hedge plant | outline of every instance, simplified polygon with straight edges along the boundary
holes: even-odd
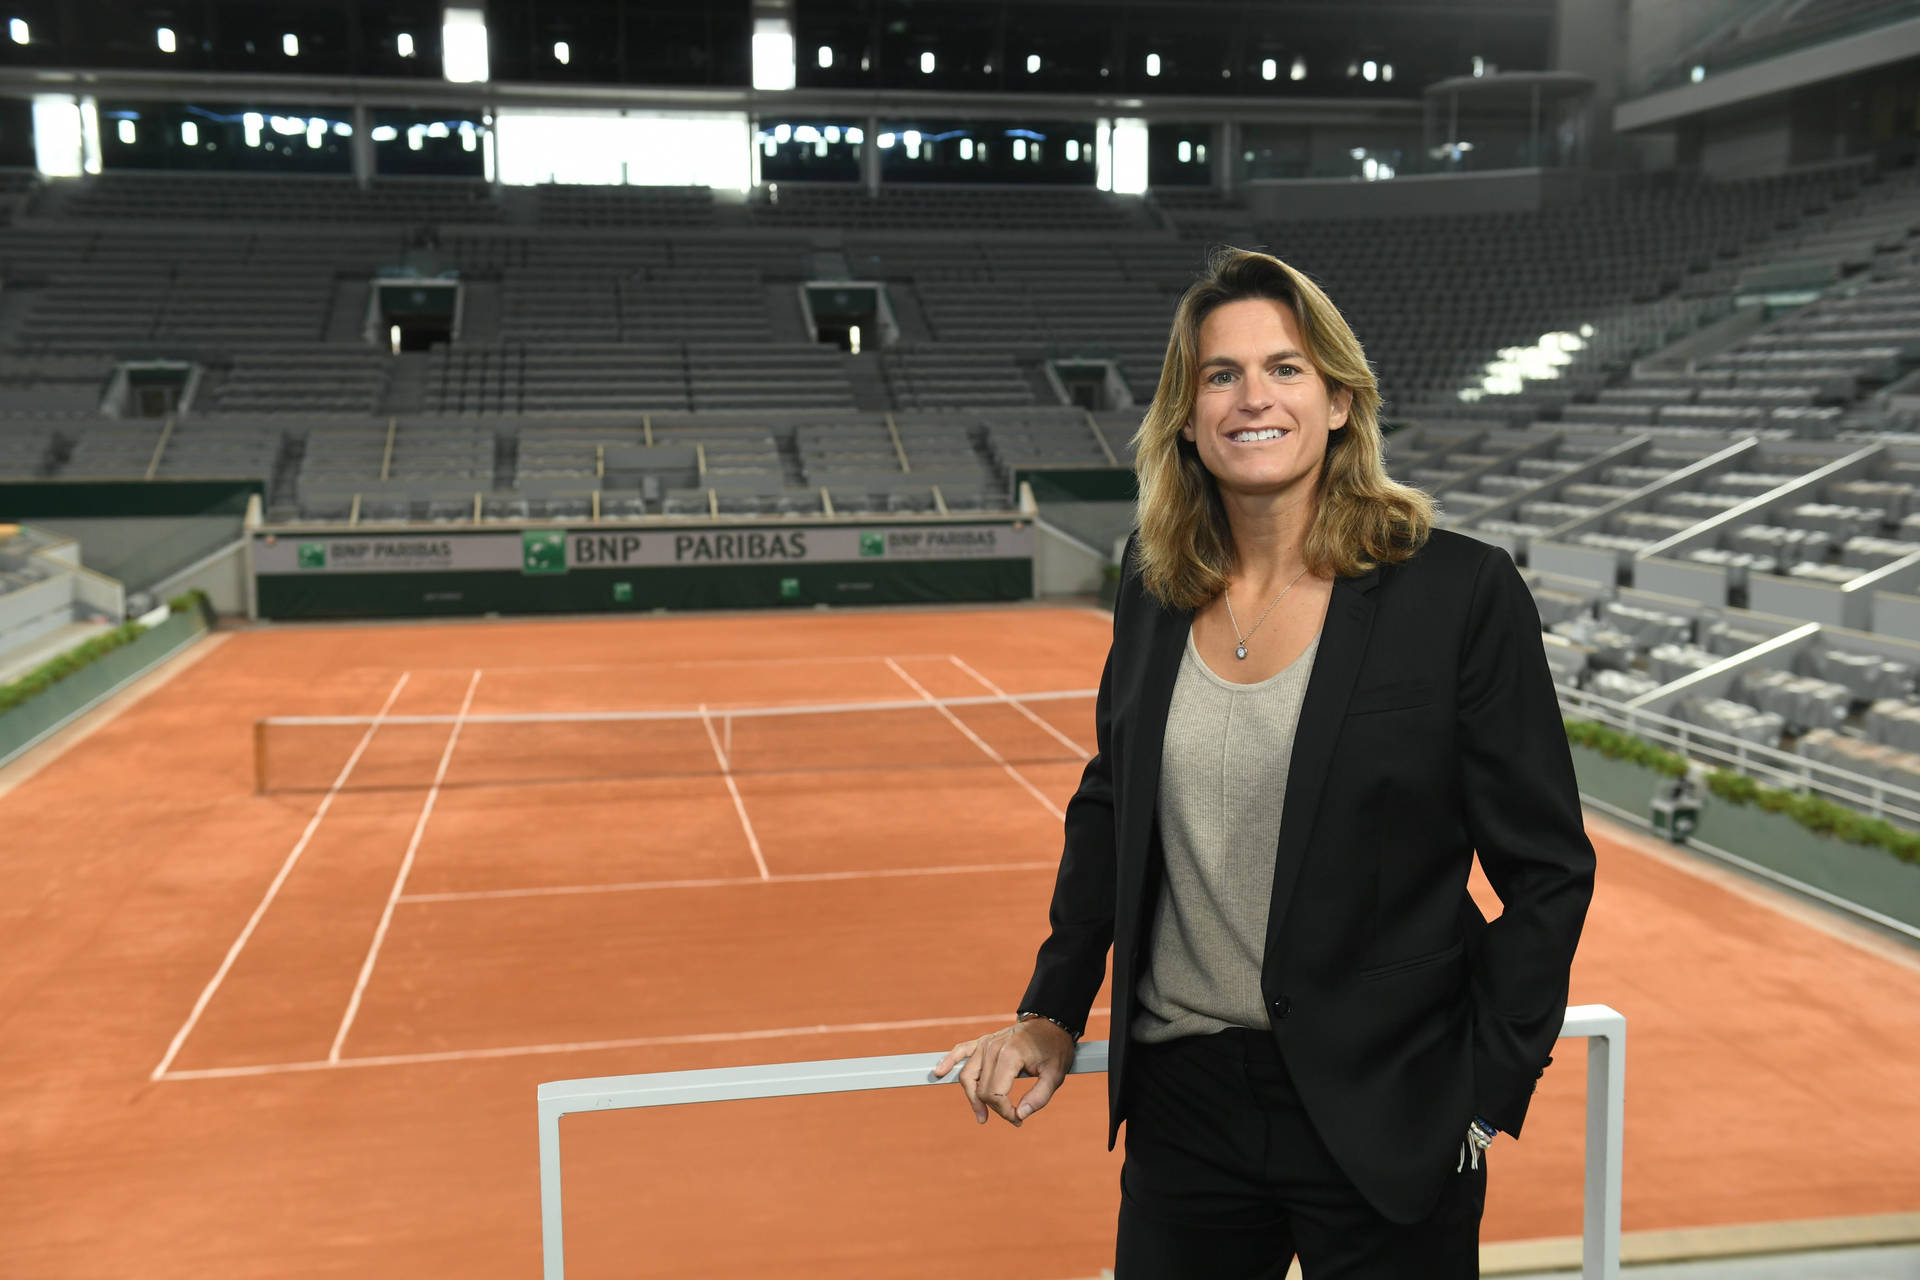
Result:
[[[1707,775],[1706,786],[1715,797],[1736,805],[1753,805],[1767,812],[1787,814],[1809,830],[1853,844],[1880,847],[1906,862],[1920,864],[1920,832],[1913,832],[1816,795],[1767,786],[1746,775],[1717,768]],[[1672,777],[1685,776],[1688,766],[1687,758],[1593,720],[1564,720],[1568,741],[1613,758],[1624,760]]]
[[[138,622],[130,620],[107,631],[99,633],[27,672],[9,683],[0,684],[0,714],[11,710],[65,678],[127,644],[148,629]],[[175,613],[198,612],[210,625],[213,617],[211,601],[204,591],[196,588],[168,600],[169,609]]]
[[[138,622],[130,621],[95,635],[8,683],[0,685],[0,713],[10,710],[104,656],[126,645],[147,629]]]

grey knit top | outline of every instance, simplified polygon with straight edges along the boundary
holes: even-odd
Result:
[[[1158,801],[1166,868],[1151,933],[1150,960],[1137,985],[1138,1005],[1129,1033],[1147,1043],[1216,1032],[1230,1026],[1269,1027],[1260,981],[1277,845],[1296,725],[1320,637],[1318,632],[1299,657],[1274,676],[1254,684],[1236,684],[1215,674],[1200,657],[1190,631],[1171,699],[1163,749]]]

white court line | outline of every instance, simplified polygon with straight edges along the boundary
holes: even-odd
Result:
[[[1016,695],[1011,695],[954,654],[947,654],[948,660],[995,695],[1008,699],[1019,712],[1058,741],[1077,753],[1084,760],[1090,758],[1090,752],[1029,709]]]
[[[923,686],[912,678],[892,657],[885,659],[896,674],[919,694],[922,699],[934,705],[938,711],[1036,799],[1058,820],[1065,821],[1064,812],[1039,790],[1020,772],[943,705]]]
[[[404,904],[442,903],[554,896],[565,896],[756,885],[843,881],[1055,869],[1059,863],[1055,860],[1000,863],[779,874],[762,877],[720,877],[463,891],[451,891],[404,895],[398,900]]]
[[[541,664],[533,665],[491,665],[486,669],[497,676],[503,673],[570,671],[622,671],[655,668],[685,668],[717,666],[751,666],[873,663],[885,660],[879,655],[846,655],[825,657],[783,657],[720,659],[661,660],[624,663]],[[899,655],[907,658],[933,660],[946,655],[930,653]],[[437,667],[416,665],[413,669],[427,671],[466,669],[458,666]],[[386,670],[390,667],[347,667],[340,670]]]
[[[338,1061],[344,1041],[355,1018],[392,918],[397,900],[409,874],[458,738],[462,721],[469,710],[483,670],[476,667],[439,761],[434,779],[426,797],[372,940],[360,970],[347,1007],[329,1051],[329,1061]]]
[[[238,1078],[326,1070],[439,1063],[625,1049],[750,1042],[808,1036],[851,1034],[985,1024],[998,1027],[1007,1023],[1007,1015],[1003,1012],[965,1016],[800,1026],[729,1032],[701,1033],[401,1054],[175,1071],[157,1079],[176,1081]],[[1089,1017],[1109,1015],[1108,1006],[1089,1010]]]
[[[703,703],[699,709],[700,718],[721,768],[723,779],[731,796],[754,858],[761,880],[770,879],[769,872],[756,833],[745,809],[743,800],[734,779],[729,761],[715,733],[706,707]]]
[[[149,1076],[156,1081],[164,1077],[189,1036],[311,840],[334,800],[410,676],[409,671],[402,673],[334,781],[218,968],[199,996],[186,1020],[174,1036],[161,1061]]]

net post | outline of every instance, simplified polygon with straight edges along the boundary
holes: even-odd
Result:
[[[266,795],[266,720],[256,717],[253,723],[254,795]]]

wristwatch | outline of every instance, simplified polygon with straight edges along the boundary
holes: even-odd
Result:
[[[1077,1030],[1059,1019],[1047,1014],[1034,1011],[1021,1011],[1016,1014],[1016,1022],[1023,1022],[1029,1019],[1037,1018],[1049,1022],[1067,1032],[1076,1044],[1083,1034],[1082,1030]]]

